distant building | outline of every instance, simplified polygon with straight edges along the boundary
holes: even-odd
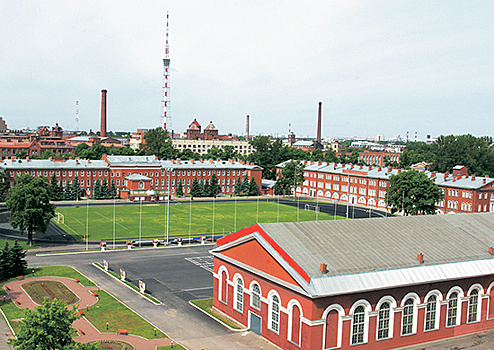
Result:
[[[349,164],[343,164],[320,162],[312,162],[304,161],[304,183],[296,188],[297,193],[337,201],[381,209],[386,209],[386,192],[389,185],[391,175],[395,175],[406,170],[389,167],[371,166],[357,166]],[[492,211],[494,207],[491,203],[494,191],[494,178],[470,176],[466,167],[459,165],[454,168],[452,174],[426,171],[425,174],[434,181],[439,188],[443,190],[444,196],[443,201],[437,203],[438,213],[455,213],[488,212]],[[277,172],[280,172],[286,162],[277,165]]]
[[[172,141],[173,147],[180,151],[184,150],[189,149],[193,152],[203,155],[207,153],[211,149],[215,147],[219,149],[223,149],[224,147],[229,146],[233,147],[234,151],[238,153],[244,155],[252,154],[255,150],[249,143],[248,141],[243,141],[232,139],[228,140],[212,139],[208,140],[198,139],[173,139]]]
[[[368,165],[385,166],[385,161],[386,159],[391,162],[399,163],[400,159],[400,153],[383,151],[364,150],[363,152],[359,154],[359,161],[360,161]]]
[[[145,135],[148,131],[148,129],[137,129],[137,131],[132,133],[132,135],[129,141],[130,148],[134,149],[135,150],[140,148],[140,145],[144,143],[145,141],[144,137]]]
[[[28,157],[37,156],[41,156],[43,152],[48,151],[58,155],[67,155],[74,156],[75,152],[75,147],[66,142],[63,138],[63,130],[57,123],[54,127],[50,128],[46,126],[42,126],[35,132],[15,132],[9,131],[4,134],[0,134],[0,155],[1,159],[12,157],[15,157],[23,151]]]
[[[90,146],[93,146],[98,143],[106,147],[112,146],[117,147],[124,147],[121,140],[115,138],[109,137],[100,137],[96,135],[90,135],[84,136],[82,135],[80,136],[71,137],[66,139],[66,142],[74,146],[81,144],[86,144]]]

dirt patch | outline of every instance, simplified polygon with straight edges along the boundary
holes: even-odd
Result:
[[[51,301],[56,298],[65,302],[69,305],[74,304],[80,300],[77,296],[66,287],[63,283],[56,281],[40,280],[42,281],[35,281],[26,283],[22,285],[23,288],[35,303],[39,305],[43,304],[44,299],[47,298]]]
[[[132,350],[136,349],[130,344],[125,342],[119,341],[109,340],[105,340],[103,341],[99,341],[100,345],[100,348],[104,349],[105,348],[109,350]]]

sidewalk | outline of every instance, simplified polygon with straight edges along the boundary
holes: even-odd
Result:
[[[60,277],[34,277],[25,279],[13,281],[7,284],[8,299],[14,300],[19,303],[21,308],[28,308],[32,310],[37,306],[22,288],[23,284],[34,281],[48,280],[61,282],[75,294],[80,299],[77,303],[80,309],[97,304],[98,298],[93,295],[92,291],[97,290],[97,287],[84,287],[79,283],[72,279]],[[77,330],[78,336],[74,339],[79,342],[85,343],[100,340],[117,340],[126,342],[132,344],[136,349],[149,350],[155,350],[157,346],[163,346],[172,344],[169,338],[164,338],[149,340],[139,336],[133,335],[124,335],[113,333],[102,333],[95,328],[85,317],[82,317],[73,322],[73,327]]]

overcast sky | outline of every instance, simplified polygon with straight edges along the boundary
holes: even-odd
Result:
[[[166,11],[170,10],[171,105],[172,127],[177,132],[184,131],[195,117],[204,127],[211,119],[222,133],[244,133],[246,114],[251,115],[251,133],[287,133],[289,125],[296,134],[315,136],[318,100],[323,102],[323,137],[392,135],[418,132],[420,139],[426,135],[471,133],[477,135],[493,135],[494,85],[494,1],[341,1],[142,1],[17,1],[0,0],[0,112],[10,128],[60,124],[66,129],[75,128],[75,101],[80,101],[80,129],[99,130],[101,90],[108,89],[108,130],[132,130],[159,126],[161,109],[161,94]]]

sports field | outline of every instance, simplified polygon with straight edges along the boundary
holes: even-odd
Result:
[[[86,231],[86,218],[87,216],[88,239],[94,241],[100,240],[109,241],[113,239],[113,218],[115,209],[115,240],[130,240],[140,238],[164,238],[166,230],[166,212],[167,206],[163,204],[142,204],[142,213],[140,205],[94,206],[89,205],[88,211],[85,205],[78,207],[64,207],[56,208],[56,212],[64,215],[64,223],[58,223],[56,217],[53,221],[77,239],[84,240]],[[213,221],[213,203],[206,203],[193,200],[191,206],[189,201],[170,205],[169,237],[188,237],[190,228],[191,236],[208,236],[213,232],[217,234],[228,233],[235,230],[235,203],[216,201],[214,205],[214,225]],[[257,202],[236,202],[236,230],[255,224],[258,216],[259,223],[297,221],[297,208],[281,204],[278,209],[278,203],[264,200],[259,201],[259,214],[257,214]],[[305,211],[302,203],[299,212],[299,221],[307,221],[316,220],[316,213],[312,211]],[[332,220],[334,217],[324,213],[317,213],[317,220]]]

